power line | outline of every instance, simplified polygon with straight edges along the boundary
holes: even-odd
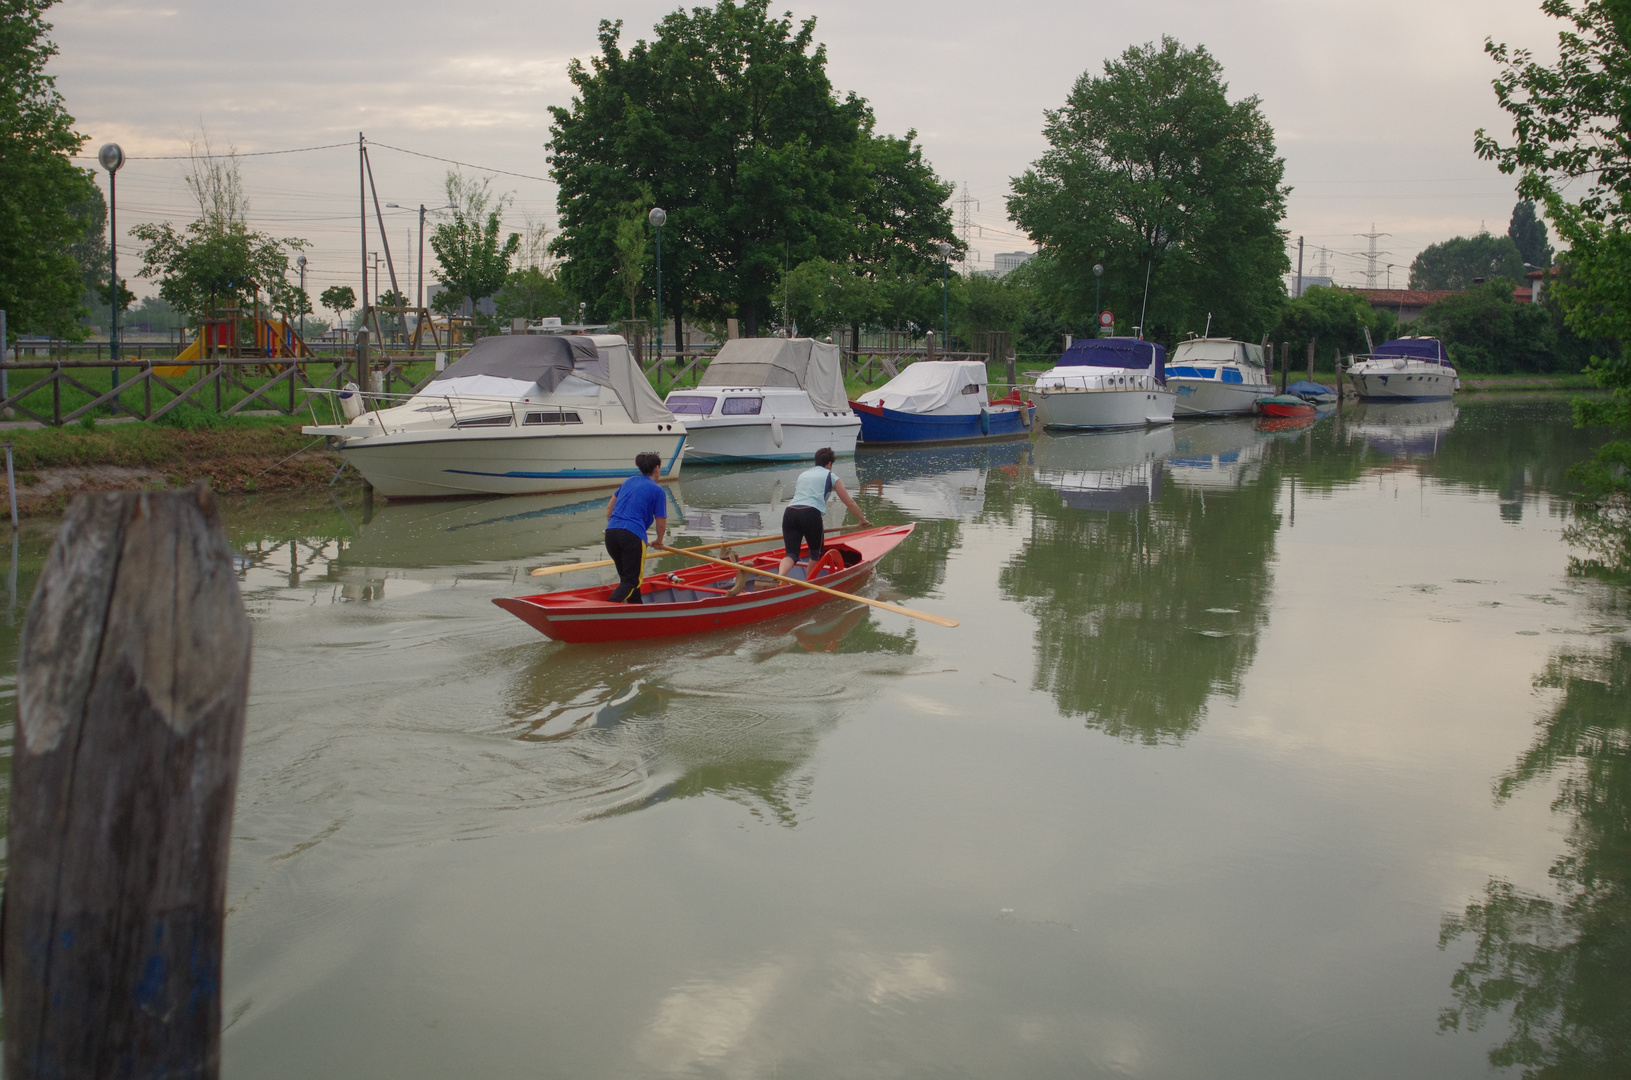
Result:
[[[191,160],[197,158],[244,157],[267,156],[309,152],[350,146],[354,144],[347,142],[309,147],[241,153],[236,151],[222,154],[153,155],[147,156],[127,155],[126,160],[138,161],[153,160]],[[74,155],[75,160],[99,161],[95,156],[82,155]]]
[[[548,183],[554,182],[546,178],[500,169],[491,168],[396,147],[387,144],[372,142],[370,146],[393,150],[397,152],[452,164],[481,171],[528,179]]]

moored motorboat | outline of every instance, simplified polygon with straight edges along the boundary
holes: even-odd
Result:
[[[848,402],[860,421],[860,442],[865,446],[892,445],[931,442],[973,442],[1026,437],[1031,427],[1032,407],[1015,395],[996,401],[990,401],[986,364],[978,361],[958,360],[923,360],[909,365],[883,386]]]
[[[1045,428],[1068,430],[1110,429],[1170,423],[1174,417],[1175,393],[1166,385],[1164,346],[1137,338],[1085,338],[1072,342],[1054,368],[1034,375],[1035,385],[1028,393],[1036,407],[1036,418]]]
[[[1385,342],[1370,354],[1353,361],[1348,370],[1349,378],[1360,398],[1378,400],[1440,400],[1450,398],[1459,388],[1458,373],[1447,355],[1441,342],[1432,337],[1406,337]]]
[[[376,406],[343,423],[306,425],[304,434],[328,436],[341,455],[385,498],[538,494],[614,487],[635,473],[634,456],[647,451],[659,454],[663,479],[677,478],[687,433],[651,388],[620,335],[497,335],[484,338],[415,395],[362,394]]]
[[[1288,387],[1286,392],[1313,404],[1320,405],[1336,403],[1338,399],[1338,395],[1334,389],[1319,383],[1308,380],[1299,380]]]
[[[1250,414],[1258,398],[1274,393],[1266,374],[1263,346],[1231,339],[1202,337],[1181,342],[1174,351],[1165,372],[1168,387],[1176,393],[1175,418]]]
[[[707,462],[808,460],[818,448],[829,447],[838,455],[853,454],[861,422],[851,413],[843,380],[841,353],[836,345],[807,338],[752,338],[727,340],[708,365],[695,389],[674,390],[667,395],[666,404],[683,422],[687,431],[687,458]]]
[[[749,577],[750,587],[731,596],[735,574],[720,565],[704,564],[655,575],[642,582],[642,603],[611,603],[612,585],[493,599],[494,603],[554,640],[577,643],[622,641],[702,632],[759,622],[802,610],[834,599],[810,588],[761,578],[754,580],[752,570],[774,571],[782,556],[781,548],[743,557],[740,564]],[[874,569],[880,559],[913,533],[914,524],[871,528],[829,538],[814,568],[797,565],[789,575],[841,591],[854,591]],[[801,548],[801,557],[808,557],[808,548]]]

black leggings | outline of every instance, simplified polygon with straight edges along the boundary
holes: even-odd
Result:
[[[822,511],[812,507],[798,506],[788,506],[785,510],[782,524],[785,551],[788,558],[798,561],[801,542],[808,545],[811,566],[822,556],[824,542],[824,519]]]
[[[645,545],[643,538],[623,528],[610,528],[605,531],[605,546],[616,567],[620,581],[609,598],[613,602],[642,603],[640,587],[642,563]]]

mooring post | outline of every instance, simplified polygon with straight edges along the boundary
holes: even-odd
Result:
[[[1313,337],[1308,341],[1307,352],[1307,378],[1311,383],[1314,379],[1315,351],[1315,343]]]
[[[359,393],[359,400],[363,400],[360,395],[368,390],[369,386],[368,378],[369,358],[369,332],[366,327],[358,331],[356,342],[356,383]]]
[[[187,491],[82,495],[70,505],[29,607],[20,649],[4,919],[5,1076],[9,1079],[128,1076],[212,1080],[219,1075],[223,929],[229,836],[240,757],[250,664],[250,630],[213,497],[202,484]]]

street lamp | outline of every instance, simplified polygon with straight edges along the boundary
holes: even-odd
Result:
[[[423,203],[418,206],[419,228],[418,281],[416,292],[416,307],[423,308],[423,264],[425,220],[427,212],[437,212],[448,209],[456,209],[457,205],[451,202],[442,206],[427,209]],[[387,208],[403,208],[397,203],[386,203]]]
[[[109,333],[110,357],[116,363],[119,358],[118,323],[119,297],[120,292],[116,266],[117,250],[116,209],[116,174],[124,160],[122,148],[118,144],[109,142],[100,149],[98,157],[101,164],[109,173],[109,183],[110,313],[110,329]],[[119,378],[117,366],[112,369],[113,388],[118,387]]]
[[[1097,319],[1102,310],[1100,299],[1101,299],[1101,290],[1102,278],[1104,271],[1103,265],[1096,263],[1092,269],[1095,276],[1095,318]],[[1101,336],[1102,334],[1102,322],[1101,324]]]
[[[943,257],[943,320],[941,350],[945,351],[947,347],[949,320],[948,282],[949,278],[949,256],[953,246],[948,242],[942,241],[937,245]]]
[[[655,337],[656,353],[659,363],[662,358],[663,338],[661,270],[662,266],[661,243],[662,228],[668,218],[666,212],[660,208],[652,208],[647,217],[655,230],[656,238],[656,329]]]
[[[303,341],[304,335],[304,320],[305,308],[309,306],[309,301],[305,294],[305,286],[304,282],[307,263],[307,258],[303,255],[299,255],[296,260],[299,274],[301,298],[300,309],[299,334]]]

